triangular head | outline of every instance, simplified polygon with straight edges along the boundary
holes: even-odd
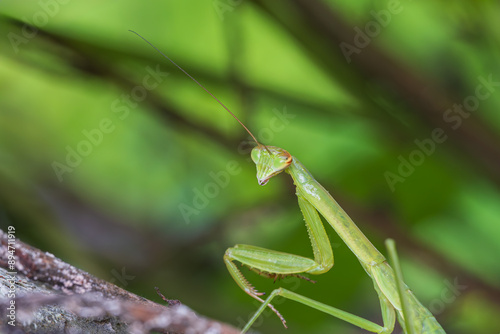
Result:
[[[285,150],[279,147],[271,146],[258,145],[251,151],[251,157],[257,168],[257,175],[258,183],[263,186],[268,182],[270,178],[280,173],[290,166],[293,159],[291,155]]]

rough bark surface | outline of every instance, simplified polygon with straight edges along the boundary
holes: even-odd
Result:
[[[97,278],[64,262],[53,255],[30,246],[13,238],[9,239],[8,234],[0,230],[0,332],[5,333],[148,333],[152,331],[164,333],[186,333],[235,334],[239,331],[228,325],[202,317],[184,305],[166,307],[136,295],[120,288],[115,285]]]

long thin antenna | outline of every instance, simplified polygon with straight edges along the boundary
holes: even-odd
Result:
[[[128,30],[131,32],[137,35],[167,59],[174,65],[190,78],[202,88],[209,94],[226,110],[233,116],[250,135],[253,139],[257,145],[261,145],[257,140],[255,137],[247,127],[240,121],[238,117],[233,114],[226,106],[207,89],[193,77],[166,55],[161,51],[145,38],[136,32],[132,30]],[[265,146],[266,148],[267,150],[267,146]]]

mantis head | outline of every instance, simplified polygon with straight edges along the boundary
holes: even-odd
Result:
[[[268,182],[270,178],[280,173],[287,168],[291,164],[292,160],[292,156],[285,150],[279,147],[259,145],[252,149],[251,156],[252,159],[256,165],[257,169],[257,175],[258,183],[263,186]]]

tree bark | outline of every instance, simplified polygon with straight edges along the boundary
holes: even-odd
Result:
[[[238,330],[226,324],[200,316],[183,304],[167,307],[129,292],[66,263],[49,253],[43,252],[16,239],[15,233],[6,233],[0,229],[0,328],[2,333],[145,333],[153,331],[164,333],[190,333],[237,334]]]

